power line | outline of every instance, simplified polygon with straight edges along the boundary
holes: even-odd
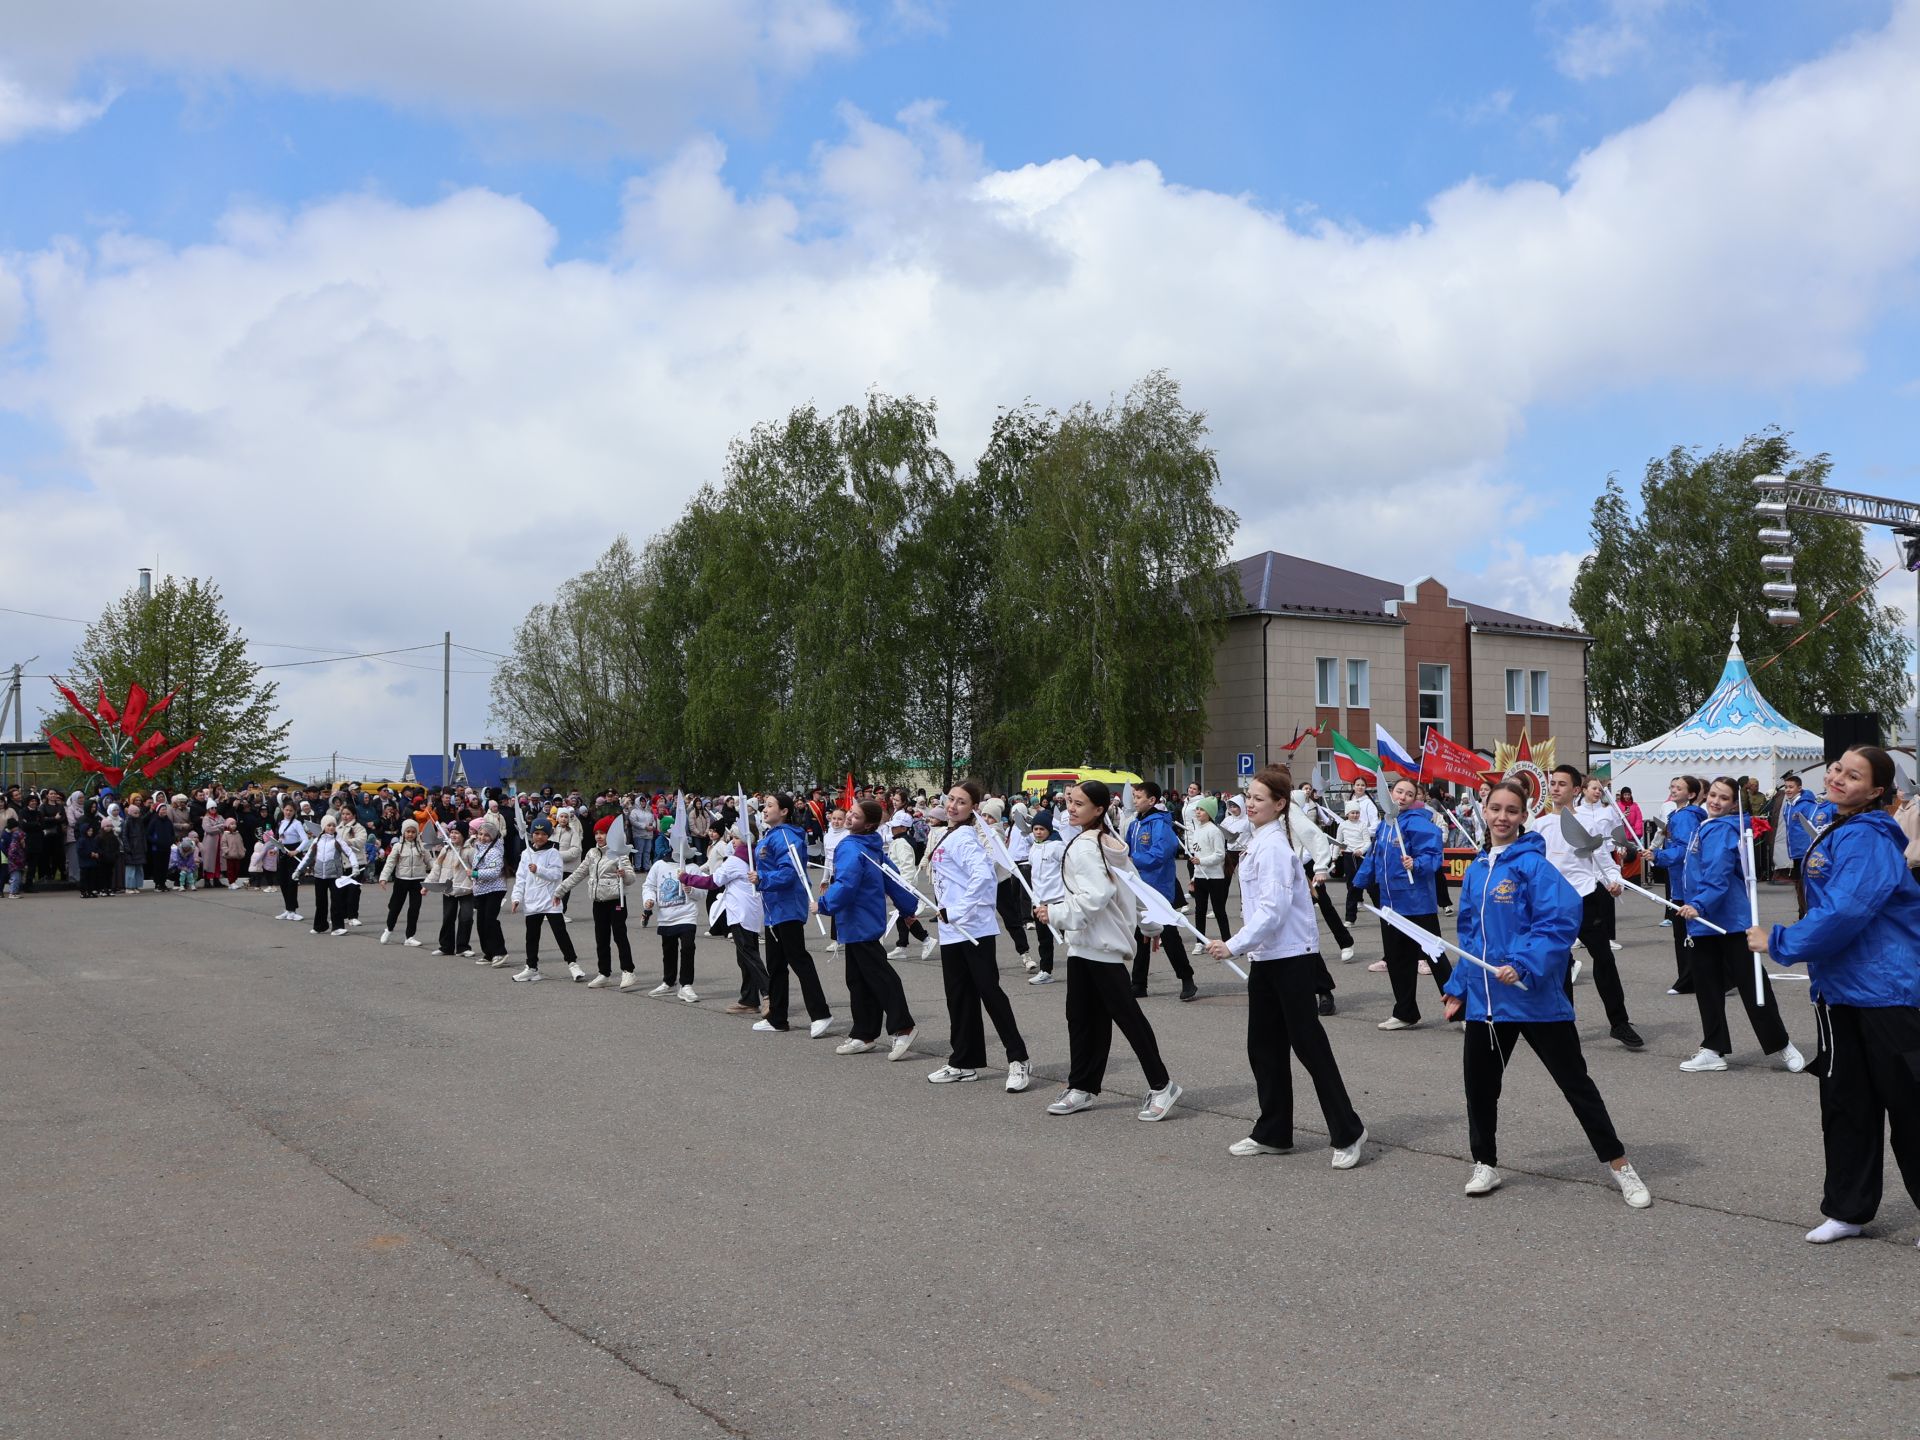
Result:
[[[289,668],[329,663],[345,660],[376,658],[391,655],[409,653],[438,647],[439,641],[426,644],[380,651],[325,656],[318,659],[260,665],[257,669]]]

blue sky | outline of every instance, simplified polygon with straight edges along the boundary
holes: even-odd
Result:
[[[1875,152],[1913,153],[1914,6],[1609,0],[1464,5],[838,4],[833,0],[646,0],[624,18],[516,0],[457,36],[435,36],[435,0],[400,18],[360,0],[277,27],[230,0],[197,0],[178,26],[117,26],[109,44],[75,19],[36,17],[0,47],[0,489],[55,530],[82,515],[109,539],[203,573],[249,540],[230,520],[147,513],[144,485],[285,527],[318,483],[398,505],[396,524],[423,524],[481,493],[491,524],[445,537],[487,556],[537,551],[558,577],[587,564],[606,539],[604,487],[635,502],[618,524],[639,536],[716,468],[727,437],[803,401],[844,404],[867,386],[937,395],[962,464],[998,403],[1100,398],[1163,363],[1211,415],[1245,538],[1379,571],[1381,546],[1344,522],[1356,486],[1387,530],[1439,507],[1453,515],[1404,560],[1494,604],[1554,613],[1584,542],[1584,512],[1600,481],[1678,443],[1728,444],[1772,422],[1836,456],[1838,481],[1906,494],[1920,475],[1911,182],[1885,176]],[[304,643],[316,632],[264,574],[227,581],[235,614],[256,633]],[[376,595],[344,601],[346,643],[376,648],[454,623],[433,604],[400,626]],[[541,585],[532,577],[482,604],[453,607],[475,644],[498,648]],[[524,476],[547,454],[580,503],[521,515]],[[380,706],[417,698],[395,671],[338,725],[367,750]],[[29,578],[50,611],[90,614],[99,590],[58,571]],[[618,410],[706,365],[697,408],[665,399],[624,425]],[[63,635],[0,615],[0,644],[57,652]],[[1832,163],[1794,148],[1808,115],[1833,127]],[[1883,98],[1864,132],[1836,117],[1854,95]],[[996,322],[952,338],[935,321],[984,308]],[[898,336],[883,322],[903,310],[926,323]]]

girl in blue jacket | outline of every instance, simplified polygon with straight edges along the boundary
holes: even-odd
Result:
[[[1380,823],[1352,884],[1375,892],[1379,903],[1435,934],[1440,934],[1435,877],[1444,866],[1444,843],[1439,829],[1424,805],[1425,787],[1403,777],[1394,784],[1390,793],[1398,815]],[[1383,949],[1395,1000],[1392,1014],[1377,1027],[1384,1030],[1406,1030],[1419,1024],[1418,987],[1419,965],[1427,958],[1411,938],[1382,921]],[[1447,962],[1437,958],[1427,961],[1437,985],[1444,991],[1450,972]]]
[[[1835,822],[1809,847],[1802,864],[1808,913],[1793,926],[1751,927],[1744,938],[1753,952],[1769,951],[1779,965],[1807,964],[1822,1044],[1812,1066],[1819,1077],[1826,1178],[1820,1211],[1828,1218],[1805,1237],[1818,1244],[1858,1236],[1877,1211],[1883,1188],[1884,1134],[1890,1125],[1893,1149],[1909,1194],[1920,1203],[1920,889],[1903,861],[1906,838],[1883,802],[1895,795],[1893,759],[1880,747],[1862,746],[1848,750],[1828,773],[1828,794],[1835,806]]]
[[[806,949],[805,926],[811,907],[811,890],[806,873],[807,837],[795,822],[796,802],[789,793],[768,794],[761,809],[765,832],[757,848],[750,877],[763,899],[767,942],[768,1012],[751,1028],[763,1032],[788,1030],[788,971],[797,977],[811,1022],[810,1034],[814,1039],[828,1033],[833,1017],[816,969]]]
[[[1790,1041],[1770,981],[1762,974],[1757,995],[1744,933],[1752,919],[1741,862],[1744,837],[1737,812],[1737,789],[1734,780],[1721,776],[1708,785],[1705,800],[1706,819],[1689,839],[1677,896],[1693,953],[1693,978],[1703,1034],[1700,1050],[1678,1068],[1689,1073],[1726,1071],[1731,1044],[1726,1018],[1725,991],[1735,984],[1762,1050],[1796,1074],[1805,1068],[1805,1058]],[[1705,919],[1729,933],[1719,934],[1700,922]]]
[[[1687,848],[1695,832],[1707,817],[1700,805],[1701,782],[1693,776],[1676,776],[1669,782],[1669,799],[1674,808],[1665,821],[1668,843],[1653,852],[1653,858],[1666,872],[1669,899],[1677,904],[1684,901],[1683,887]],[[1687,945],[1686,925],[1663,920],[1663,925],[1671,925],[1677,976],[1668,994],[1692,994],[1695,988],[1692,970],[1693,947]]]
[[[844,836],[836,845],[833,877],[819,899],[820,912],[835,917],[837,933],[844,950],[852,1023],[850,1038],[836,1048],[836,1054],[857,1054],[875,1050],[883,1021],[892,1037],[889,1060],[905,1060],[915,1037],[915,1023],[909,1011],[901,979],[887,959],[881,939],[887,928],[887,902],[891,898],[902,917],[911,918],[918,909],[917,897],[892,873],[878,830],[884,814],[879,800],[858,799],[846,816]]]
[[[1473,1170],[1464,1188],[1469,1196],[1485,1196],[1501,1186],[1495,1133],[1504,1071],[1518,1040],[1524,1038],[1561,1089],[1599,1159],[1606,1163],[1630,1207],[1646,1208],[1652,1196],[1627,1159],[1603,1100],[1584,1064],[1566,982],[1584,911],[1579,895],[1548,861],[1543,837],[1524,829],[1531,796],[1522,781],[1502,780],[1484,801],[1491,848],[1468,865],[1458,904],[1460,947],[1496,967],[1492,972],[1466,963],[1455,968],[1444,988],[1447,1019],[1467,1019],[1463,1063]]]

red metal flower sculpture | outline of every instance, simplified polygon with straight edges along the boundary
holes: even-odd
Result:
[[[48,727],[46,737],[55,754],[78,763],[84,772],[96,773],[117,788],[130,769],[152,778],[196,747],[199,734],[169,746],[165,734],[155,727],[143,737],[140,732],[167,709],[175,695],[171,692],[156,704],[149,705],[149,693],[137,682],[130,685],[124,704],[116,709],[100,683],[95,707],[91,711],[71,689],[56,682],[55,688],[91,726],[104,757],[94,755],[77,732],[61,739]]]

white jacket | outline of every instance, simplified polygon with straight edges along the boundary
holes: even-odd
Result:
[[[939,937],[942,944],[956,944],[992,938],[999,933],[995,900],[999,876],[974,824],[946,831],[937,847],[930,848],[929,861],[935,897],[940,906]]]
[[[1560,813],[1550,812],[1528,822],[1527,829],[1542,836],[1546,847],[1546,858],[1583,899],[1598,886],[1613,886],[1620,884],[1621,876],[1609,842],[1604,842],[1588,856],[1582,857],[1570,845],[1562,832]]]
[[[709,865],[711,877],[722,890],[727,922],[758,935],[764,928],[764,904],[761,894],[751,881],[749,867],[737,855],[730,852],[723,857],[718,865]]]
[[[1129,868],[1131,863],[1121,842],[1103,855],[1104,836],[1097,828],[1066,845],[1062,869],[1064,897],[1047,903],[1049,923],[1064,935],[1069,955],[1106,963],[1127,964],[1134,958],[1138,903],[1132,891],[1114,876],[1114,868]]]
[[[1328,876],[1333,868],[1333,847],[1327,836],[1300,806],[1291,803],[1287,808],[1288,832],[1292,848],[1299,853],[1303,863],[1310,862],[1316,875]]]
[[[1314,904],[1300,857],[1276,824],[1270,823],[1257,828],[1237,871],[1242,891],[1242,927],[1228,942],[1231,952],[1258,961],[1293,957],[1317,953],[1319,936]]]
[[[1225,873],[1226,841],[1225,834],[1217,823],[1196,821],[1187,831],[1186,851],[1193,863],[1193,874],[1196,879],[1222,879]]]
[[[642,888],[643,907],[654,910],[658,926],[663,929],[670,926],[697,924],[698,909],[695,893],[679,880],[679,867],[664,859],[654,862],[647,873]]]
[[[624,887],[632,882],[634,875],[631,859],[624,856],[617,857],[597,844],[584,854],[582,861],[567,875],[558,892],[563,895],[583,886],[592,902],[615,901],[624,899]]]
[[[1236,812],[1230,808],[1218,823],[1226,839],[1228,849],[1230,853],[1242,853],[1251,837],[1253,827],[1244,814]]]
[[[561,854],[552,845],[538,850],[530,846],[522,855],[511,892],[511,903],[530,916],[559,912],[558,893],[563,876]]]
[[[1031,881],[1037,904],[1047,904],[1065,895],[1063,870],[1066,842],[1058,839],[1050,839],[1045,842],[1033,846],[1030,855]]]
[[[1363,856],[1370,847],[1372,834],[1363,819],[1356,818],[1351,820],[1343,818],[1337,827],[1336,844],[1344,852],[1356,857]]]

